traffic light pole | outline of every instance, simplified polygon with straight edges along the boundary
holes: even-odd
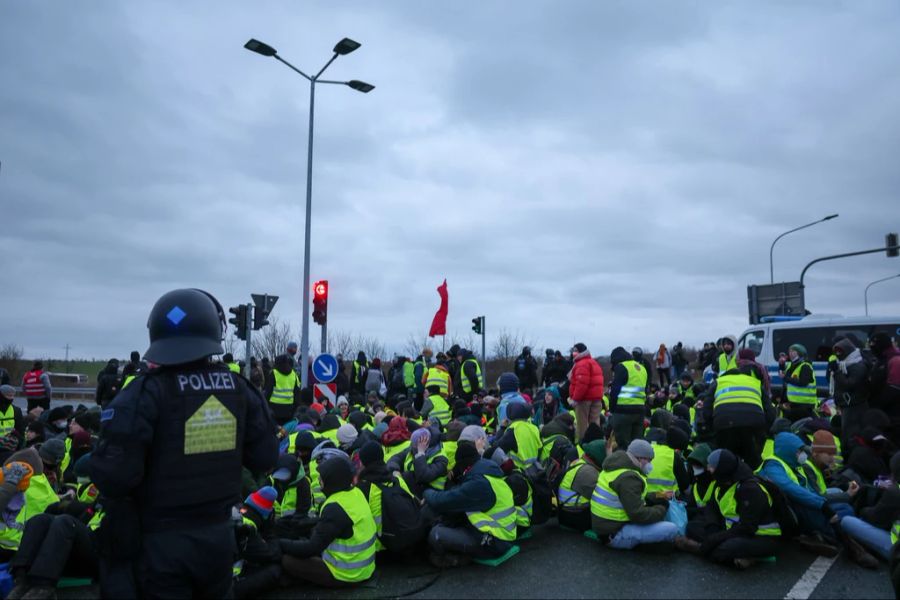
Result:
[[[483,315],[481,318],[481,326],[482,348],[482,371],[485,375],[483,376],[486,377],[487,362],[486,359],[486,338],[485,323],[486,319]]]
[[[251,341],[253,326],[252,328],[253,320],[252,316],[253,312],[253,304],[247,304],[246,319],[246,335],[245,358],[245,367],[244,374],[249,380],[250,376],[250,359],[252,350],[251,347]]]
[[[321,353],[324,354],[327,352],[327,322],[321,325]]]

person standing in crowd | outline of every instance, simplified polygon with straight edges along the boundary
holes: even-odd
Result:
[[[25,373],[22,382],[22,388],[26,397],[27,403],[27,412],[31,412],[35,407],[39,406],[45,410],[49,410],[50,402],[52,395],[52,391],[49,374],[43,371],[43,361],[35,361],[31,370]]]
[[[283,424],[293,419],[295,408],[299,405],[301,396],[301,383],[288,354],[282,354],[275,358],[274,367],[266,382],[264,390],[264,396],[268,401],[269,406],[275,419],[278,424]]]
[[[457,356],[460,362],[459,375],[460,388],[456,391],[461,392],[461,398],[467,402],[471,402],[474,395],[484,388],[484,379],[480,364],[471,351],[464,349],[460,349]]]
[[[351,393],[355,392],[364,396],[366,392],[366,384],[369,366],[370,366],[365,353],[360,351],[355,361],[351,364],[350,387]]]
[[[119,360],[114,358],[109,360],[107,364],[98,375],[97,380],[97,386],[95,394],[95,400],[96,404],[104,406],[111,401],[118,391],[119,387]]]
[[[782,405],[784,416],[793,422],[814,416],[817,405],[817,388],[814,370],[812,365],[808,360],[807,349],[801,344],[794,344],[789,347],[788,354],[789,360],[779,359],[779,372],[783,380]]]
[[[522,351],[516,358],[514,362],[514,372],[519,379],[520,385],[520,390],[532,397],[538,382],[537,371],[537,363],[531,352],[530,346],[525,346]]]
[[[875,361],[875,365],[870,374],[871,394],[871,406],[885,412],[889,417],[891,424],[886,434],[895,446],[900,447],[900,351],[895,346],[890,336],[882,332],[878,332],[870,338],[869,345]]]
[[[732,335],[727,335],[721,339],[721,350],[713,363],[713,370],[715,374],[720,375],[728,371],[738,367],[737,360],[738,360],[737,349],[737,338]]]
[[[642,436],[645,411],[647,380],[650,372],[620,345],[611,351],[611,359],[613,370],[613,379],[609,394],[609,406],[611,426],[617,444],[621,447],[627,447],[632,441]]]
[[[861,432],[864,426],[864,417],[869,408],[869,385],[868,380],[869,370],[860,350],[848,338],[843,338],[833,345],[833,360],[829,360],[828,372],[833,382],[835,403],[841,410],[841,442],[845,453],[850,453],[853,443],[853,438]]]
[[[686,357],[683,345],[681,341],[678,341],[672,350],[672,364],[675,373],[674,377],[677,381],[688,366],[688,361]]]
[[[366,373],[364,392],[368,394],[373,392],[381,398],[385,397],[384,392],[387,388],[384,375],[381,368],[381,359],[376,357],[372,361],[370,367]]]
[[[655,357],[655,364],[660,388],[665,388],[671,384],[672,355],[671,354],[664,343],[661,343]]]
[[[645,390],[649,397],[651,383],[652,381],[653,367],[648,359],[644,355],[643,349],[636,346],[632,348],[631,354],[633,359],[644,368],[647,374],[647,384]]]
[[[561,352],[548,349],[548,354],[543,367],[542,374],[542,382],[545,387],[555,384],[560,386],[566,382],[568,373],[571,367]]]
[[[741,459],[752,469],[758,468],[762,460],[761,455],[768,423],[774,420],[774,412],[770,407],[768,399],[763,396],[762,383],[750,374],[751,366],[745,366],[721,372],[703,402],[703,409],[706,422],[712,422],[718,448],[728,449]]]
[[[207,597],[227,597],[231,592],[234,533],[231,517],[232,507],[241,500],[242,466],[258,474],[274,468],[279,453],[275,424],[262,396],[246,379],[209,359],[221,353],[226,324],[223,308],[213,296],[199,289],[178,289],[163,295],[153,306],[148,321],[150,345],[145,358],[161,367],[139,377],[140,385],[127,386],[101,415],[102,429],[97,449],[91,454],[90,477],[107,501],[104,526],[107,534],[101,554],[107,558],[100,567],[107,570],[101,580],[104,597],[189,597],[201,589]],[[130,573],[138,573],[140,594],[133,588]],[[139,562],[136,572],[128,563]]]
[[[149,368],[146,362],[142,361],[139,351],[132,351],[130,354],[130,358],[129,362],[125,364],[122,370],[120,382],[117,389],[123,389],[125,381],[131,376],[136,376],[148,370]]]
[[[600,424],[600,418],[604,410],[604,379],[602,369],[583,343],[576,343],[571,350],[574,363],[570,377],[570,402],[574,404],[576,424],[576,440],[580,441],[590,423]]]

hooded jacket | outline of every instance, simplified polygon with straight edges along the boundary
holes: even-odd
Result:
[[[820,511],[826,501],[825,497],[818,494],[814,483],[809,481],[798,467],[797,453],[804,446],[804,442],[795,434],[788,432],[783,432],[776,435],[774,441],[774,454],[794,470],[800,484],[793,482],[780,463],[771,459],[765,460],[759,472],[761,476],[778,486],[791,503],[804,507]]]
[[[575,357],[575,362],[570,375],[570,382],[569,397],[576,402],[587,402],[602,401],[604,394],[604,378],[602,368],[592,357],[590,352],[586,350]]]
[[[622,388],[628,381],[629,375],[627,369],[622,363],[634,359],[632,355],[622,347],[616,347],[611,354],[611,362],[613,366],[613,379],[609,395],[609,409],[611,413],[632,414],[644,414],[645,410],[644,406],[618,406],[618,398]],[[650,374],[648,370],[648,383]]]
[[[645,487],[641,479],[640,469],[625,451],[616,451],[605,459],[602,466],[603,471],[612,471],[626,468],[628,472],[622,474],[609,485],[616,493],[628,517],[629,523],[638,524],[650,524],[664,520],[668,508],[664,504],[648,506],[644,500]],[[592,529],[599,535],[614,536],[626,523],[600,518],[592,514]]]
[[[716,493],[721,495],[736,483],[737,487],[734,497],[737,507],[738,522],[729,529],[713,534],[705,539],[702,550],[706,553],[710,552],[721,543],[731,538],[754,536],[760,525],[772,523],[777,520],[768,498],[760,482],[746,464],[729,451],[724,450],[713,476],[718,487]],[[717,502],[710,502],[704,509],[710,519],[724,527],[725,523]]]
[[[111,359],[97,377],[98,382],[95,397],[96,403],[104,406],[110,402],[118,390],[119,381],[118,372],[119,361],[115,359]]]
[[[423,494],[426,502],[435,512],[441,515],[450,515],[469,512],[483,512],[492,508],[496,501],[496,496],[486,476],[491,476],[497,478],[504,478],[504,473],[496,463],[486,459],[479,459],[463,476],[457,485],[449,490],[441,491],[426,489]]]
[[[727,358],[729,362],[733,359],[736,365],[738,349],[737,338],[733,335],[727,335],[722,338],[724,340],[730,340],[732,344],[732,353],[725,353],[724,350],[717,355],[715,357],[712,362],[712,368],[714,373],[719,374],[719,356],[724,354]]]
[[[869,398],[869,392],[868,379],[869,369],[859,350],[853,343],[846,339],[842,339],[834,347],[842,349],[845,358],[838,362],[838,369],[833,372],[834,398],[837,405],[843,407],[850,406],[854,407],[866,404]]]

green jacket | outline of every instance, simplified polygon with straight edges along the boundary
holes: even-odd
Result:
[[[611,471],[619,469],[629,469],[633,473],[624,473],[611,483],[611,487],[616,493],[631,523],[636,524],[650,524],[664,520],[667,510],[664,505],[647,506],[644,501],[645,487],[641,478],[639,469],[625,451],[616,451],[605,459],[602,466],[604,471]],[[600,518],[592,515],[592,529],[599,535],[605,535],[614,536],[626,523],[618,522]]]

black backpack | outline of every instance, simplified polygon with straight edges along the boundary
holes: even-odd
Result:
[[[758,476],[757,480],[769,495],[772,501],[773,512],[780,526],[783,538],[788,539],[795,537],[800,534],[800,530],[799,521],[789,502],[779,487],[768,479]]]
[[[551,481],[551,473],[560,466],[551,459],[548,466],[544,467],[539,463],[534,463],[527,468],[524,475],[531,487],[533,508],[531,520],[531,525],[538,525],[547,522],[554,513],[553,499],[555,495]]]
[[[394,552],[399,552],[407,550],[415,546],[424,540],[429,530],[428,525],[422,515],[418,501],[398,484],[374,484],[381,490],[382,498],[382,530],[381,541],[387,550]]]

